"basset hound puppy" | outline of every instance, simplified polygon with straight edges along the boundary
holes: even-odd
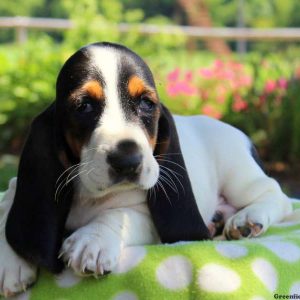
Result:
[[[54,272],[60,272],[66,264],[79,274],[100,275],[114,270],[123,247],[135,245],[209,239],[219,229],[218,224],[225,223],[224,234],[228,239],[238,239],[257,236],[266,231],[270,225],[281,220],[291,212],[291,204],[276,181],[267,176],[257,162],[251,142],[241,131],[219,121],[203,116],[180,117],[172,115],[160,101],[151,72],[145,62],[135,53],[123,46],[110,43],[95,43],[82,48],[69,58],[59,73],[56,86],[56,100],[34,120],[21,157],[17,180],[13,179],[1,205],[2,215],[0,226],[0,292],[7,296],[21,291],[34,282],[38,265]]]

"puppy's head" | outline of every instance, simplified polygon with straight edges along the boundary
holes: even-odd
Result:
[[[151,72],[143,60],[127,48],[114,44],[101,43],[90,45],[81,49],[68,59],[58,76],[56,101],[52,104],[34,120],[21,156],[15,198],[6,222],[6,237],[8,242],[19,255],[35,264],[43,266],[54,272],[59,272],[63,267],[63,262],[57,258],[64,233],[65,222],[72,204],[73,196],[78,195],[77,186],[84,199],[101,197],[109,193],[135,188],[148,189],[157,184],[154,198],[148,192],[147,203],[157,230],[163,242],[169,242],[207,238],[209,234],[198,210],[181,151],[174,121],[169,111],[159,102]],[[158,181],[159,169],[165,174],[171,171],[163,183]],[[80,183],[72,185],[67,183],[80,176]],[[180,183],[181,189],[176,187],[176,183]]]
[[[151,72],[143,60],[133,52],[123,46],[107,43],[96,43],[83,48],[74,54],[64,65],[57,80],[57,113],[61,121],[67,143],[73,155],[80,163],[78,169],[80,180],[80,192],[89,197],[101,197],[108,193],[126,189],[136,188],[149,189],[157,182],[159,174],[158,164],[153,155],[157,137],[158,123],[161,108]]]

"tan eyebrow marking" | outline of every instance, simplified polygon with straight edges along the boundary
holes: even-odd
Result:
[[[129,94],[133,97],[138,96],[142,94],[146,91],[146,87],[144,81],[140,78],[137,76],[133,76],[129,79],[128,86],[128,90]]]
[[[128,84],[128,91],[131,97],[137,97],[145,93],[149,94],[154,102],[158,102],[157,98],[156,93],[153,89],[154,88],[149,87],[141,78],[135,75],[134,75],[129,79]]]
[[[94,80],[86,82],[82,87],[81,90],[87,92],[92,98],[99,99],[103,99],[103,97],[104,95],[102,86],[100,85],[98,81]]]

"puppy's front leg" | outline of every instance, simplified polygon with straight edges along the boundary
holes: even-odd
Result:
[[[278,183],[273,179],[267,176],[256,163],[249,152],[241,151],[235,160],[232,160],[233,164],[229,170],[231,172],[226,176],[227,180],[224,186],[223,193],[229,204],[238,209],[238,212],[228,219],[225,225],[224,232],[225,236],[229,239],[239,239],[247,237],[254,237],[259,235],[266,231],[270,225],[279,222],[292,211],[292,205],[288,198],[282,191]]]
[[[114,269],[118,262],[122,249],[127,246],[147,244],[157,242],[157,236],[151,219],[149,214],[140,211],[133,208],[115,208],[111,209],[107,209],[101,212],[91,221],[86,225],[80,228],[64,241],[62,248],[61,254],[70,267],[78,274],[83,275],[90,273],[97,275],[101,275]]]
[[[37,267],[33,265],[26,261],[15,253],[15,251],[11,248],[6,239],[5,232],[5,227],[7,216],[13,202],[16,186],[16,178],[12,178],[10,182],[8,191],[5,194],[0,204],[0,295],[4,295],[6,297],[25,291],[27,287],[31,285],[35,282],[37,274]]]

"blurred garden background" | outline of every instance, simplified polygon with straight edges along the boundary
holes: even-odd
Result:
[[[300,0],[174,0],[106,0],[0,0],[0,190],[6,189],[9,178],[15,175],[19,156],[32,118],[54,101],[56,76],[65,60],[82,45],[97,41],[109,41],[121,43],[132,49],[143,57],[153,71],[161,100],[176,114],[204,114],[227,122],[241,129],[250,136],[256,146],[269,174],[281,180],[288,194],[300,196],[300,13]],[[253,36],[232,30],[237,28],[256,29],[261,30],[262,36]],[[40,18],[52,18],[51,28]],[[223,29],[228,30],[222,38]],[[19,16],[36,19],[17,18]],[[28,26],[30,19],[33,23]]]

